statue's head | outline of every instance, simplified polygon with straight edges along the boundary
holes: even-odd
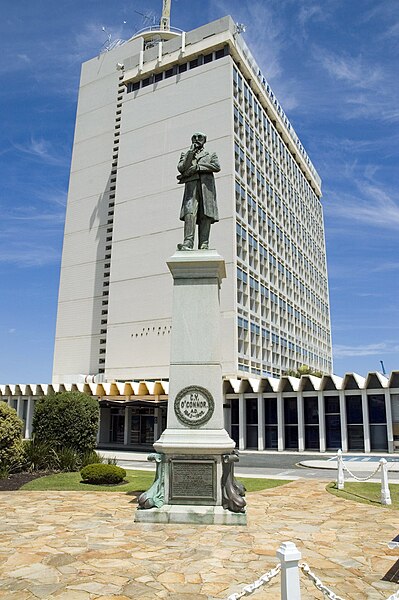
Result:
[[[207,136],[203,133],[199,132],[197,132],[193,134],[191,139],[192,143],[196,145],[196,146],[203,147],[207,140]]]

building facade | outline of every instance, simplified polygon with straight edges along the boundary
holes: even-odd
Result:
[[[208,133],[207,149],[218,154],[223,171],[216,176],[220,221],[211,231],[211,243],[225,259],[227,275],[221,290],[222,344],[222,367],[225,378],[250,377],[276,377],[303,364],[329,374],[332,370],[328,285],[320,178],[281,107],[229,16],[189,32],[147,31],[82,65],[65,228],[58,309],[53,376],[53,384],[80,382],[90,375],[106,382],[141,379],[154,381],[168,378],[172,293],[172,279],[165,263],[182,239],[182,225],[178,219],[182,192],[176,181],[176,165],[181,152],[188,148],[193,131]]]
[[[224,406],[225,428],[241,450],[276,451],[290,450],[319,452],[334,451],[341,448],[343,452],[383,452],[388,453],[399,452],[399,371],[395,371],[387,378],[378,373],[369,373],[365,378],[350,372],[342,378],[328,374],[321,378],[306,376],[299,379],[291,377],[275,378],[228,379],[224,381]],[[168,381],[129,381],[98,384],[94,383],[39,385],[0,385],[0,399],[16,409],[25,426],[25,437],[30,438],[35,403],[40,396],[60,391],[78,390],[98,398],[100,407],[100,423],[98,437],[98,448],[150,450],[166,426],[166,409],[168,397]]]

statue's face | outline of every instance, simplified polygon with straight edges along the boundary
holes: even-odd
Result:
[[[194,134],[192,137],[192,143],[198,147],[202,148],[204,145],[206,141],[206,137],[204,135],[200,134]]]

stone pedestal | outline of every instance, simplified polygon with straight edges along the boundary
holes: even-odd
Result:
[[[220,314],[219,293],[222,280],[225,276],[225,263],[215,250],[177,251],[167,263],[174,280],[169,394],[167,428],[154,446],[157,453],[148,458],[157,462],[157,475],[153,486],[138,499],[140,507],[136,513],[135,521],[150,522],[246,524],[244,490],[234,479],[233,467],[238,458],[234,451],[235,444],[224,428],[220,339]]]

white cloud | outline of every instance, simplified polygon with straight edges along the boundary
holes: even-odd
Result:
[[[359,196],[344,194],[337,195],[336,201],[326,204],[325,208],[329,215],[333,217],[343,217],[347,223],[361,222],[370,226],[393,230],[399,230],[399,203],[394,197],[392,193],[384,189],[382,185],[371,183],[366,180],[353,180],[359,191]]]
[[[244,39],[267,80],[273,89],[286,112],[294,109],[299,105],[298,96],[299,83],[296,79],[292,78],[285,68],[283,54],[286,50],[288,45],[292,44],[292,38],[285,22],[282,17],[279,3],[256,0],[252,2],[236,2],[233,7],[231,2],[227,0],[217,0],[212,5],[212,19],[216,14],[234,14],[234,19],[240,23],[244,23],[247,27]]]
[[[384,71],[379,67],[370,65],[361,55],[357,56],[351,56],[329,52],[319,47],[318,46],[314,55],[315,57],[329,74],[337,79],[342,80],[348,83],[352,86],[362,89],[375,89],[376,85],[384,79]]]
[[[391,342],[383,342],[379,343],[362,345],[342,345],[338,344],[333,346],[333,352],[334,358],[341,359],[339,358],[354,357],[369,356],[387,354],[395,353],[399,351],[399,345]]]
[[[55,166],[64,166],[68,164],[68,161],[65,155],[61,154],[57,154],[51,143],[44,139],[37,139],[32,136],[31,139],[23,144],[19,143],[13,143],[14,147],[19,151],[41,161],[45,162],[47,164]]]
[[[312,4],[310,5],[301,5],[299,12],[298,19],[301,26],[305,26],[309,21],[316,20],[324,20],[326,17],[325,13],[319,5]]]
[[[372,272],[386,272],[395,271],[399,270],[399,262],[388,262],[390,261],[383,263],[372,269]]]
[[[0,264],[2,263],[13,264],[19,267],[40,267],[53,264],[58,264],[60,259],[59,252],[55,250],[53,246],[39,245],[34,242],[21,242],[14,244],[7,244],[0,248]]]
[[[264,71],[267,78],[273,78],[278,76],[282,72],[281,57],[280,56],[286,42],[287,34],[279,17],[278,11],[272,9],[271,4],[258,0],[248,3],[240,3],[235,6],[235,17],[238,21],[247,25],[245,37],[254,55]],[[231,2],[224,0],[216,0],[215,7],[225,14],[230,14],[232,9]]]

